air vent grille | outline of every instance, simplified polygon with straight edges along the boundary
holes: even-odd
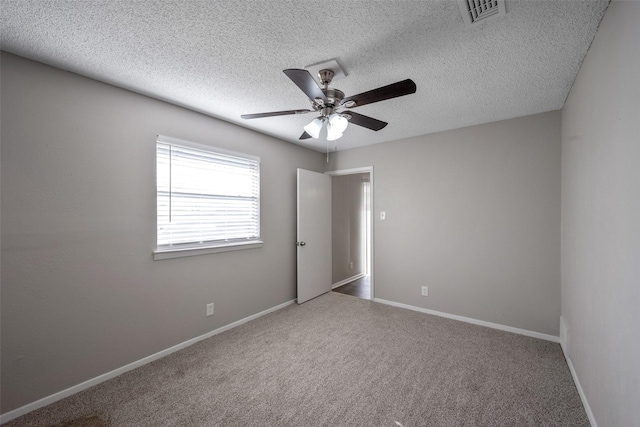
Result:
[[[505,14],[505,7],[504,0],[458,0],[459,6],[464,20],[467,25],[471,25],[488,18],[503,15]]]

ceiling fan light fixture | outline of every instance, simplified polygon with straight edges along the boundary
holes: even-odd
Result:
[[[340,131],[340,127],[332,124],[331,119],[330,119],[327,125],[327,141],[333,141],[338,139],[342,137],[344,132]]]
[[[319,138],[320,131],[321,129],[323,124],[323,120],[319,118],[315,118],[315,119],[305,126],[304,125],[304,129],[312,138],[317,139]]]
[[[329,122],[334,132],[342,134],[346,129],[348,125],[348,120],[338,113],[334,113],[329,116]]]

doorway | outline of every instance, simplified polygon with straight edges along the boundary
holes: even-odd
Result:
[[[374,299],[373,260],[373,167],[368,167],[328,172],[332,177],[332,291],[366,299]]]

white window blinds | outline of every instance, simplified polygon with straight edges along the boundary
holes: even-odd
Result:
[[[168,137],[159,136],[157,142],[156,160],[157,164],[157,246],[159,250],[168,249],[211,247],[237,241],[260,240],[260,201],[259,196],[260,162],[259,158],[218,151],[209,151],[209,147],[202,148],[194,144]]]

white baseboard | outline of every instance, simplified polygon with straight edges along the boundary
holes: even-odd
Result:
[[[357,280],[366,276],[364,273],[361,273],[336,283],[332,284],[332,289],[334,289],[347,284],[353,281]]]
[[[66,389],[28,404],[16,409],[0,415],[0,424],[3,424],[23,415],[67,397],[120,375],[161,358],[192,345],[198,342],[241,325],[270,313],[281,309],[294,303],[297,300],[292,300],[247,317],[214,330],[141,359]]]
[[[582,403],[589,420],[592,427],[598,427],[595,418],[588,402],[587,398],[581,385],[576,371],[569,356],[569,334],[566,323],[561,315],[560,319],[561,331],[561,340],[560,344],[564,354],[564,356],[581,399]]]
[[[562,316],[560,316],[560,344],[565,355],[565,358],[568,358],[569,348],[569,335],[568,328]]]
[[[447,313],[437,311],[386,300],[374,298],[374,302],[377,302],[393,306],[407,309],[424,313],[438,316],[469,323],[509,332],[523,335],[558,343],[560,342],[559,337],[555,336],[527,330],[475,319]]]

